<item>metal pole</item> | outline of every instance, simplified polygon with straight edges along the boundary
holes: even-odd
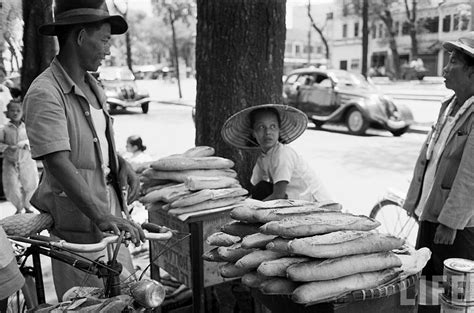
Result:
[[[361,73],[366,77],[367,77],[367,73],[368,45],[368,0],[363,0],[362,17],[363,17],[362,36],[362,66]]]
[[[308,66],[312,65],[311,64],[311,36],[312,24],[310,20],[309,24],[308,33],[308,42],[307,46],[308,52],[307,56],[308,62]],[[308,14],[311,14],[311,0],[308,0],[307,11],[308,9]]]

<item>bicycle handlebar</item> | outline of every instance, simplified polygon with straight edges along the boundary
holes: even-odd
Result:
[[[55,241],[50,239],[49,237],[39,236],[32,236],[33,239],[15,236],[10,236],[11,239],[15,240],[43,246],[49,246],[69,250],[75,252],[96,252],[104,250],[109,244],[117,243],[119,236],[117,235],[106,235],[99,243],[87,244],[71,243],[64,240]],[[175,231],[165,227],[149,223],[141,224],[145,234],[145,239],[150,240],[166,240],[170,239]]]

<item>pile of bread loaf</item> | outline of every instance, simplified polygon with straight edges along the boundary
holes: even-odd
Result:
[[[381,223],[369,217],[340,212],[341,206],[333,203],[320,204],[311,202],[290,200],[277,200],[264,202],[247,200],[231,211],[231,216],[235,221],[222,227],[221,232],[213,234],[207,238],[208,243],[217,247],[203,254],[206,261],[227,262],[220,267],[220,274],[226,278],[241,277],[242,283],[253,288],[259,288],[263,294],[277,294],[290,295],[294,302],[304,304],[315,303],[338,297],[351,291],[376,287],[398,277],[403,260],[390,250],[401,248],[404,243],[402,239],[373,231]]]
[[[199,146],[190,149],[183,153],[162,158],[150,163],[147,168],[140,173],[143,195],[139,200],[145,204],[160,202],[164,204],[162,208],[172,215],[178,215],[228,206],[243,200],[247,192],[239,183],[236,172],[232,169],[234,162],[225,158],[214,156],[214,148],[205,146]]]

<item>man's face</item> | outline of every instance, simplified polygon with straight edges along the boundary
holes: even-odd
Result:
[[[463,90],[466,86],[471,84],[470,77],[470,70],[463,59],[458,51],[454,50],[450,55],[448,64],[444,67],[443,72],[443,77],[445,78],[445,82],[446,88],[454,90]]]
[[[88,32],[84,29],[82,30],[84,38],[82,44],[82,61],[84,68],[88,71],[96,71],[101,64],[105,57],[110,54],[111,27],[109,23],[104,23],[97,29],[90,29]]]

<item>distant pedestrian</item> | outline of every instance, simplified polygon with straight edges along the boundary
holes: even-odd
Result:
[[[127,152],[123,155],[124,159],[130,163],[134,169],[141,166],[143,163],[152,162],[152,157],[144,151],[148,148],[143,144],[142,138],[136,135],[132,135],[127,138],[126,148]]]
[[[16,208],[16,214],[22,213],[23,209],[28,213],[32,213],[30,200],[38,184],[38,174],[36,162],[32,159],[31,155],[29,142],[27,137],[25,125],[22,120],[23,114],[22,105],[21,101],[13,100],[7,104],[7,109],[6,114],[10,121],[0,131],[0,150],[4,153],[3,161],[2,176],[4,192],[7,200],[11,202]]]

